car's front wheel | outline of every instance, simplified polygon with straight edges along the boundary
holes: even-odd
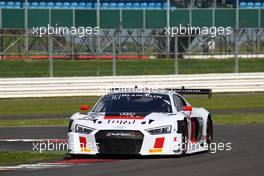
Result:
[[[184,123],[182,125],[182,140],[181,145],[182,155],[183,155],[187,152],[188,146],[188,124],[186,119],[184,119]]]

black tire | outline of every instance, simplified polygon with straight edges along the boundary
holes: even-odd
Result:
[[[212,142],[213,140],[213,123],[211,119],[211,117],[208,117],[207,121],[206,136],[206,141],[209,146]]]
[[[182,150],[182,154],[183,156],[186,152],[188,148],[188,126],[187,121],[188,120],[184,119],[184,123],[182,125],[182,141],[181,146],[182,144],[181,148]]]

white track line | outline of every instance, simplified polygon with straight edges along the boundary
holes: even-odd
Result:
[[[35,170],[51,168],[60,168],[73,166],[77,166],[91,164],[96,163],[89,160],[85,160],[82,162],[77,163],[75,162],[61,162],[55,163],[57,162],[46,163],[28,164],[22,164],[15,166],[0,166],[0,171],[18,170]],[[101,162],[107,162],[106,160],[102,160]]]
[[[36,170],[41,169],[54,168],[69,167],[74,165],[72,164],[61,164],[45,163],[40,163],[36,164],[23,164],[15,166],[0,166],[0,171],[13,170]]]

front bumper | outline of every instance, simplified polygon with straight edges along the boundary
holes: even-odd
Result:
[[[117,154],[154,155],[174,155],[181,154],[180,148],[181,140],[181,134],[173,133],[169,134],[157,135],[150,135],[147,131],[133,130],[95,130],[90,134],[86,134],[73,132],[69,132],[68,134],[69,154],[83,154],[87,155],[106,154]]]

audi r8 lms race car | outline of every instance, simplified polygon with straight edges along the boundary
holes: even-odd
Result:
[[[86,112],[89,108],[86,106],[81,106],[81,111],[74,114],[70,119],[68,135],[69,153],[72,156],[104,154],[128,154],[151,155],[179,155],[188,154],[205,151],[208,151],[213,135],[213,125],[211,116],[209,112],[203,108],[196,108],[186,101],[181,94],[211,94],[211,89],[183,89],[141,90],[124,91],[120,89],[113,89],[101,98],[90,112]]]

